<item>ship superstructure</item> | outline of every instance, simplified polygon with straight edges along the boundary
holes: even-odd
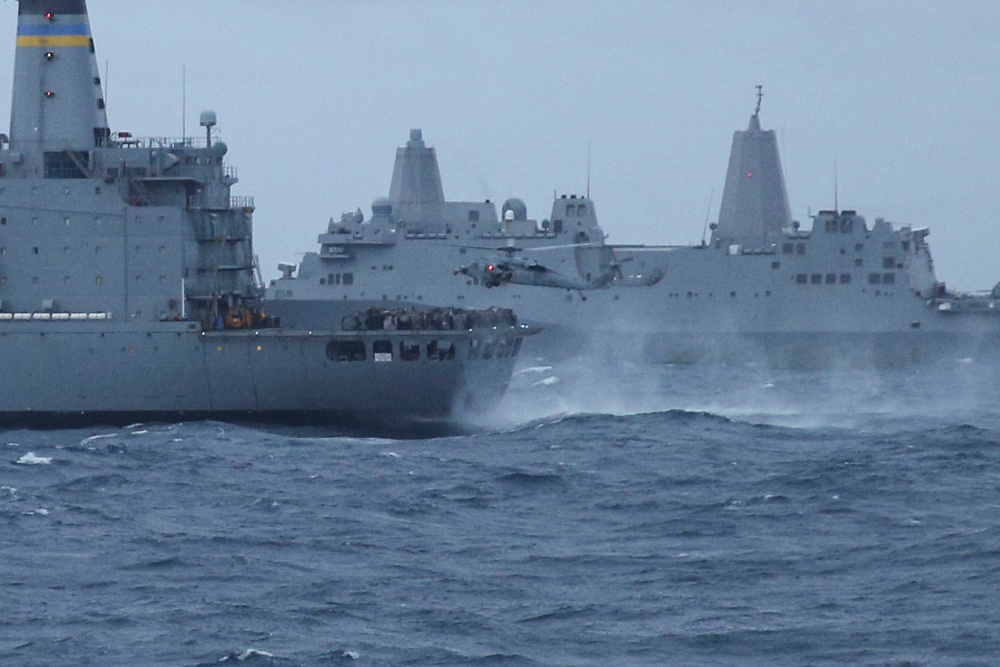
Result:
[[[292,421],[301,419],[400,420],[411,418],[447,418],[464,408],[485,409],[498,402],[509,380],[520,339],[527,332],[508,316],[490,321],[490,326],[393,326],[397,320],[428,319],[421,311],[379,311],[384,326],[346,329],[305,317],[295,327],[267,314],[260,305],[262,287],[253,252],[253,198],[232,194],[237,172],[225,162],[227,146],[213,136],[215,113],[202,113],[203,137],[145,139],[110,130],[85,0],[20,0],[10,133],[0,139],[0,420],[38,423],[231,416]],[[506,354],[480,355],[485,344]],[[355,303],[352,311],[365,311],[368,303]]]
[[[433,148],[426,147],[419,129],[397,153],[389,195],[375,200],[369,220],[359,211],[332,220],[319,239],[319,251],[307,254],[298,266],[289,265],[268,290],[269,299],[291,313],[311,301],[326,301],[333,313],[345,299],[392,305],[428,303],[474,307],[497,304],[515,309],[523,320],[545,326],[547,332],[531,342],[549,353],[570,354],[593,346],[662,362],[762,360],[775,365],[895,364],[939,358],[995,354],[1000,348],[1000,292],[974,296],[951,294],[936,277],[927,239],[928,231],[877,219],[872,224],[854,210],[823,210],[812,217],[810,229],[792,221],[774,132],[761,129],[759,101],[746,130],[735,132],[719,219],[707,240],[692,246],[610,245],[599,223],[591,197],[565,194],[554,199],[549,216],[541,221],[529,218],[523,200],[509,199],[497,210],[492,202],[446,201]]]

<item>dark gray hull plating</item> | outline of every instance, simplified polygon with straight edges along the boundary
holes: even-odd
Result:
[[[4,359],[4,372],[0,377],[0,422],[7,425],[64,426],[91,422],[126,423],[134,421],[214,418],[295,423],[337,422],[347,424],[403,423],[409,420],[443,420],[491,409],[502,397],[514,366],[513,355],[469,360],[470,332],[367,332],[361,335],[335,331],[278,330],[202,332],[189,330],[184,322],[156,331],[87,330],[88,324],[26,322],[0,327],[0,359]],[[404,339],[424,347],[430,340],[454,343],[456,356],[447,360],[429,359],[425,353],[417,360],[376,362],[369,353],[363,361],[337,361],[327,351],[332,341],[361,341],[370,349],[374,340],[384,341],[395,350]],[[492,332],[497,339],[517,334],[516,328]]]

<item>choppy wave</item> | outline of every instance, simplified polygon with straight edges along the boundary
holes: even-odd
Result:
[[[903,664],[991,664],[1000,651],[995,590],[1000,589],[999,399],[985,379],[960,373],[928,379],[922,371],[878,375],[778,373],[752,368],[703,370],[642,368],[632,383],[609,371],[598,386],[591,374],[544,367],[515,377],[506,416],[445,437],[404,439],[363,437],[311,428],[267,429],[213,422],[0,434],[7,455],[0,462],[0,597],[4,611],[0,664],[312,665]],[[27,463],[28,452],[50,464]]]

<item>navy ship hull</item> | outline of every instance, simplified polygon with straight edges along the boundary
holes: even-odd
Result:
[[[157,331],[118,331],[51,321],[14,323],[0,329],[0,359],[4,359],[4,372],[0,377],[0,424],[48,426],[207,418],[308,423],[382,424],[455,419],[493,409],[503,395],[515,361],[514,355],[469,360],[470,340],[482,339],[467,332],[367,332],[363,334],[319,330],[193,331],[183,321]],[[415,360],[403,360],[397,352],[407,340],[419,346],[454,344],[455,354],[451,359],[432,359],[423,350]],[[339,360],[330,350],[335,345],[354,345],[365,351],[363,360]],[[377,362],[371,350],[380,341],[394,358]],[[505,338],[507,332],[497,332],[495,338]],[[511,347],[518,334],[512,329]]]
[[[99,422],[205,418],[383,424],[456,419],[492,409],[504,394],[522,338],[532,330],[516,325],[511,313],[485,326],[399,326],[431,317],[423,311],[369,311],[366,326],[344,330],[341,322],[328,322],[317,307],[292,325],[264,312],[263,287],[253,245],[253,198],[231,194],[237,172],[224,161],[229,148],[213,135],[217,115],[207,110],[200,115],[204,136],[137,138],[127,131],[110,130],[85,0],[20,0],[10,133],[0,137],[0,424],[55,426]],[[345,301],[346,306],[361,311],[370,300]]]
[[[936,277],[927,239],[928,231],[877,219],[871,224],[853,210],[819,211],[808,230],[790,218],[774,131],[761,131],[756,112],[747,131],[736,132],[719,220],[703,243],[685,246],[611,245],[598,223],[594,203],[588,196],[558,196],[546,220],[529,219],[523,201],[507,199],[499,217],[492,202],[445,201],[434,149],[425,145],[418,129],[397,152],[389,196],[374,200],[369,221],[359,212],[345,214],[319,236],[320,251],[306,254],[295,270],[272,282],[267,294],[269,304],[324,302],[334,309],[341,300],[400,303],[434,303],[476,308],[498,305],[516,310],[521,320],[546,329],[528,343],[527,352],[549,358],[589,354],[668,363],[757,362],[783,367],[890,366],[938,360],[1000,356],[1000,286],[982,294],[954,294]]]

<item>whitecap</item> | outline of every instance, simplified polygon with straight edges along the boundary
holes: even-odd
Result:
[[[101,439],[116,437],[117,434],[100,434],[96,435],[90,436],[84,439],[80,443],[81,445],[85,445],[91,442]]]
[[[233,658],[240,661],[243,661],[256,656],[272,658],[273,656],[271,653],[251,648],[248,648],[238,654],[227,656],[221,660],[224,661]]]
[[[44,465],[49,464],[53,461],[51,457],[36,456],[34,452],[27,452],[17,460],[17,464],[28,465]]]
[[[552,369],[552,366],[535,366],[531,367],[527,367],[517,371],[514,375],[518,375],[530,373],[541,373],[549,371]]]
[[[49,510],[42,508],[36,508],[38,509],[31,510],[26,513],[28,515],[33,515],[46,516],[50,514]]]
[[[533,386],[551,386],[559,383],[560,381],[557,376],[551,376],[535,382]]]
[[[342,656],[354,660],[360,659],[360,652],[346,650],[342,652]]]

